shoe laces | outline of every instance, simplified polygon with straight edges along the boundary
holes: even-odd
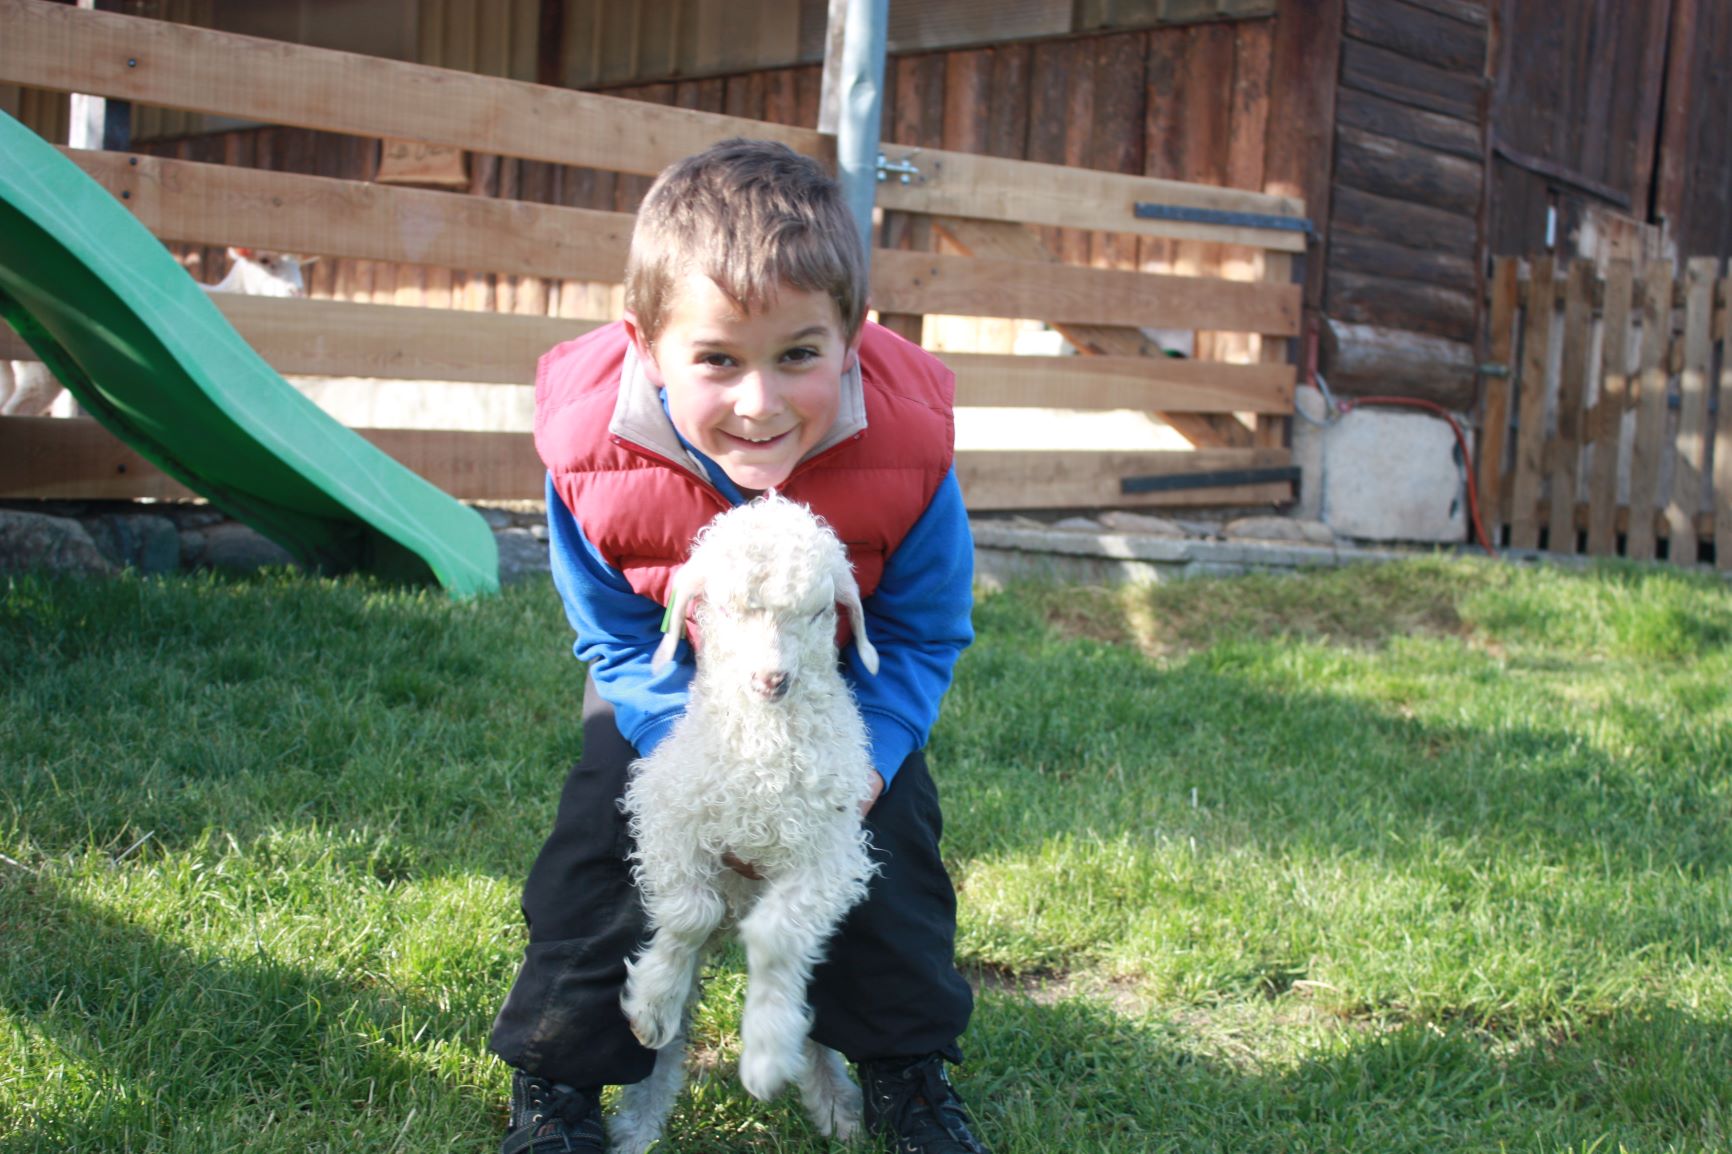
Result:
[[[899,1139],[899,1149],[912,1154],[954,1150],[961,1154],[987,1154],[969,1128],[970,1117],[946,1075],[942,1056],[935,1055],[886,1075],[883,1089],[873,1088],[879,1100],[880,1112]]]
[[[541,1078],[523,1076],[520,1083],[522,1099],[515,1144],[509,1137],[504,1148],[515,1154],[586,1154],[603,1149],[604,1136],[598,1117],[599,1092],[549,1082]]]

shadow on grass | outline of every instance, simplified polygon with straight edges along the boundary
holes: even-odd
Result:
[[[1603,676],[1587,688],[1604,697],[1591,724],[1573,694],[1586,690],[1567,673],[1594,665],[1558,657],[1556,669],[1535,677],[1548,655],[1508,660],[1462,648],[1432,663],[1391,661],[1318,643],[1227,644],[1167,663],[1153,661],[1131,646],[1057,635],[1013,610],[998,627],[988,626],[967,656],[933,743],[934,773],[945,792],[952,854],[1025,853],[1066,834],[1186,835],[1205,817],[1248,844],[1370,856],[1399,863],[1441,840],[1607,866],[1673,867],[1695,876],[1732,866],[1732,804],[1721,779],[1732,758],[1732,727],[1696,722],[1732,704],[1732,688],[1711,679],[1679,691],[1693,701],[1626,694]]]
[[[1078,999],[1045,1006],[1011,994],[985,999],[967,1041],[973,1060],[962,1084],[998,1154],[1034,1154],[1057,1150],[1088,1154],[1139,1151],[1303,1152],[1539,1149],[1712,1148],[1725,1140],[1732,1115],[1732,1088],[1712,1074],[1732,1058],[1732,1028],[1672,1008],[1640,1008],[1520,1047],[1464,1031],[1414,1025],[1379,1034],[1349,1027],[1325,1032],[1307,1056],[1277,1069],[1255,1068],[1235,1058],[1250,1049],[1203,1011],[1179,1020],[1132,1021],[1108,1007]]]
[[[15,1087],[29,1104],[0,1124],[0,1147],[7,1150],[276,1149],[382,1149],[417,1115],[421,1135],[469,1135],[479,1148],[501,1120],[493,1116],[503,1106],[465,1082],[465,1063],[440,1055],[441,1045],[479,1054],[487,1024],[378,985],[313,973],[267,956],[198,951],[148,927],[131,924],[47,878],[10,871],[0,878],[0,1013],[25,1034],[24,1053],[39,1072]]]

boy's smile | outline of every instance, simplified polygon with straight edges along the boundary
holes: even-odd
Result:
[[[776,296],[749,314],[703,273],[690,273],[675,289],[661,334],[648,345],[629,314],[625,321],[652,380],[665,388],[669,412],[676,429],[692,446],[717,463],[740,488],[759,491],[783,484],[802,458],[822,441],[834,423],[840,405],[840,379],[858,351],[842,335],[837,305],[828,295],[783,286]]]

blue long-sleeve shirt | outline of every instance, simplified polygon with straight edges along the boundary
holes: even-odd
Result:
[[[973,547],[960,488],[952,468],[917,522],[887,561],[878,587],[863,603],[868,634],[880,657],[878,675],[866,674],[852,646],[845,649],[843,671],[861,709],[868,732],[873,765],[888,787],[905,758],[926,743],[961,652],[971,643]],[[577,638],[573,652],[586,663],[600,695],[613,706],[620,732],[644,756],[663,740],[684,708],[693,670],[687,648],[681,660],[659,672],[651,668],[651,656],[662,635],[663,606],[633,591],[625,576],[600,557],[550,482],[547,489],[552,575]],[[719,492],[736,505],[746,499],[718,466],[699,455]]]

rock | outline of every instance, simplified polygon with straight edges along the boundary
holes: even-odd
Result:
[[[88,532],[78,521],[69,518],[0,508],[0,572],[47,572],[83,575],[107,575],[115,569],[98,548]]]
[[[207,568],[241,572],[248,572],[267,567],[296,566],[296,560],[286,549],[247,526],[236,522],[223,522],[201,530],[186,531],[181,534],[181,558],[184,568]]]
[[[167,518],[181,531],[198,530],[222,523],[227,520],[225,514],[206,504],[184,503],[162,503],[152,507],[153,511]]]
[[[1065,518],[1052,523],[1048,528],[1057,530],[1098,533],[1102,531],[1102,526],[1099,522],[1089,518],[1077,516]]]
[[[159,574],[173,572],[179,568],[181,549],[179,534],[170,518],[153,514],[105,514],[85,520],[84,525],[96,546],[114,566],[132,568],[143,574]]]
[[[1117,532],[1169,537],[1183,537],[1188,535],[1184,527],[1171,519],[1150,515],[1113,509],[1100,515],[1099,522],[1107,528]]]
[[[1228,538],[1299,542],[1317,545],[1335,545],[1334,532],[1321,522],[1277,516],[1252,516],[1231,521],[1223,528],[1223,535]]]
[[[483,505],[474,505],[473,509],[488,525],[492,529],[496,531],[502,530],[512,527],[514,523],[514,516],[509,510]]]
[[[510,584],[531,575],[550,572],[549,549],[545,540],[540,540],[530,528],[506,528],[494,534],[499,550],[500,579],[502,584]]]

